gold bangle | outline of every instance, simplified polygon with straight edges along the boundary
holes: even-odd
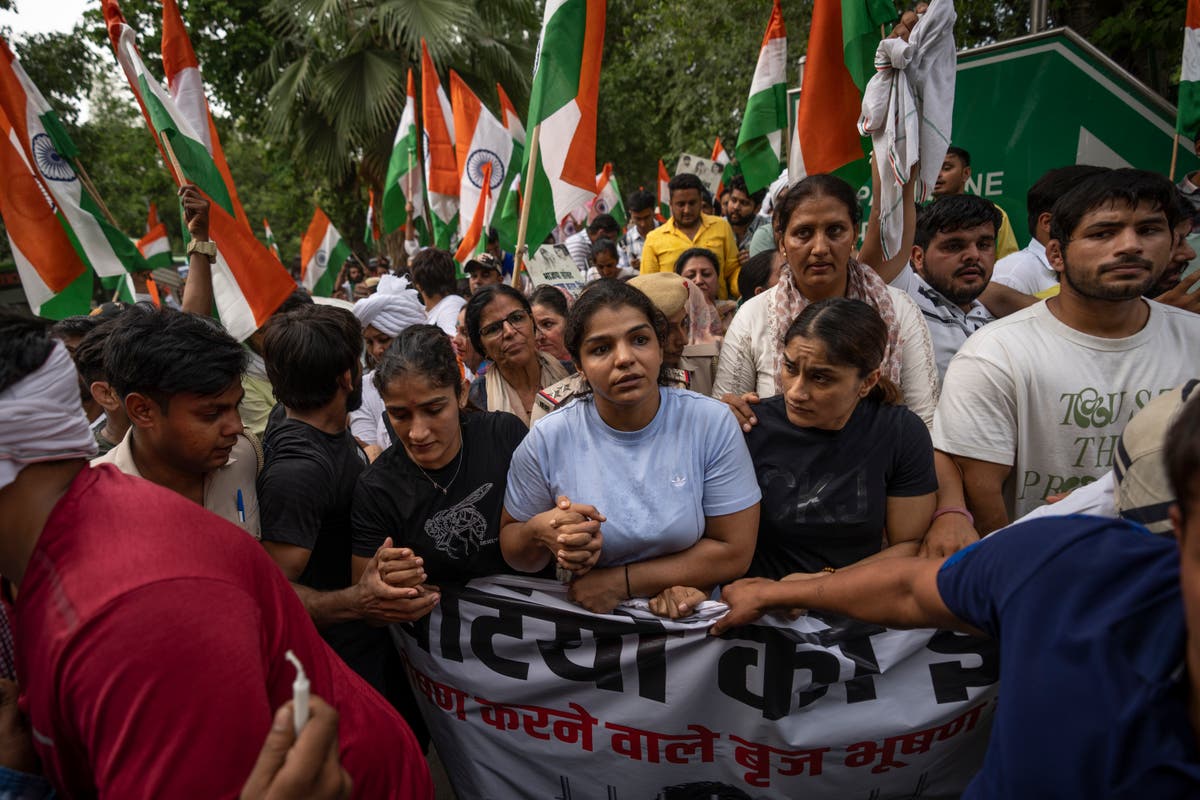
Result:
[[[832,574],[836,572],[836,568],[828,566],[824,566],[821,571],[823,573],[827,573]]]

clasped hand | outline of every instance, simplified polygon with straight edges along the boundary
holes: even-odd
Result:
[[[575,577],[580,577],[593,568],[599,559],[602,546],[601,524],[607,518],[591,505],[575,503],[565,496],[558,496],[555,508],[537,515],[529,520],[535,539],[549,550],[558,566],[573,573]]]
[[[382,623],[408,622],[418,619],[429,613],[441,597],[438,587],[424,583],[427,577],[423,567],[423,560],[409,548],[393,548],[393,541],[389,536],[369,562],[358,583],[360,603],[364,616]]]

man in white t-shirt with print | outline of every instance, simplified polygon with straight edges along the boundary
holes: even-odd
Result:
[[[1172,231],[1178,213],[1171,184],[1161,175],[1125,168],[1093,176],[1062,196],[1053,208],[1047,257],[1060,276],[1060,293],[975,332],[951,362],[934,419],[934,447],[952,456],[963,472],[967,502],[983,535],[1043,504],[1045,498],[1094,481],[1109,471],[1122,427],[1140,407],[1194,375],[1200,354],[1200,317],[1141,297],[1164,269],[1172,251]]]

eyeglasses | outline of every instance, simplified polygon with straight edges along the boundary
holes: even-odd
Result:
[[[512,312],[504,318],[496,322],[490,324],[480,329],[480,335],[482,339],[492,339],[502,334],[505,324],[507,324],[515,329],[524,324],[529,318],[528,313],[522,310],[518,310]]]

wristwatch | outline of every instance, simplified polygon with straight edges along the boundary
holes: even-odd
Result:
[[[217,248],[214,242],[210,241],[199,241],[192,238],[187,245],[186,252],[189,257],[194,253],[199,253],[209,258],[210,262],[215,261],[217,254]]]

